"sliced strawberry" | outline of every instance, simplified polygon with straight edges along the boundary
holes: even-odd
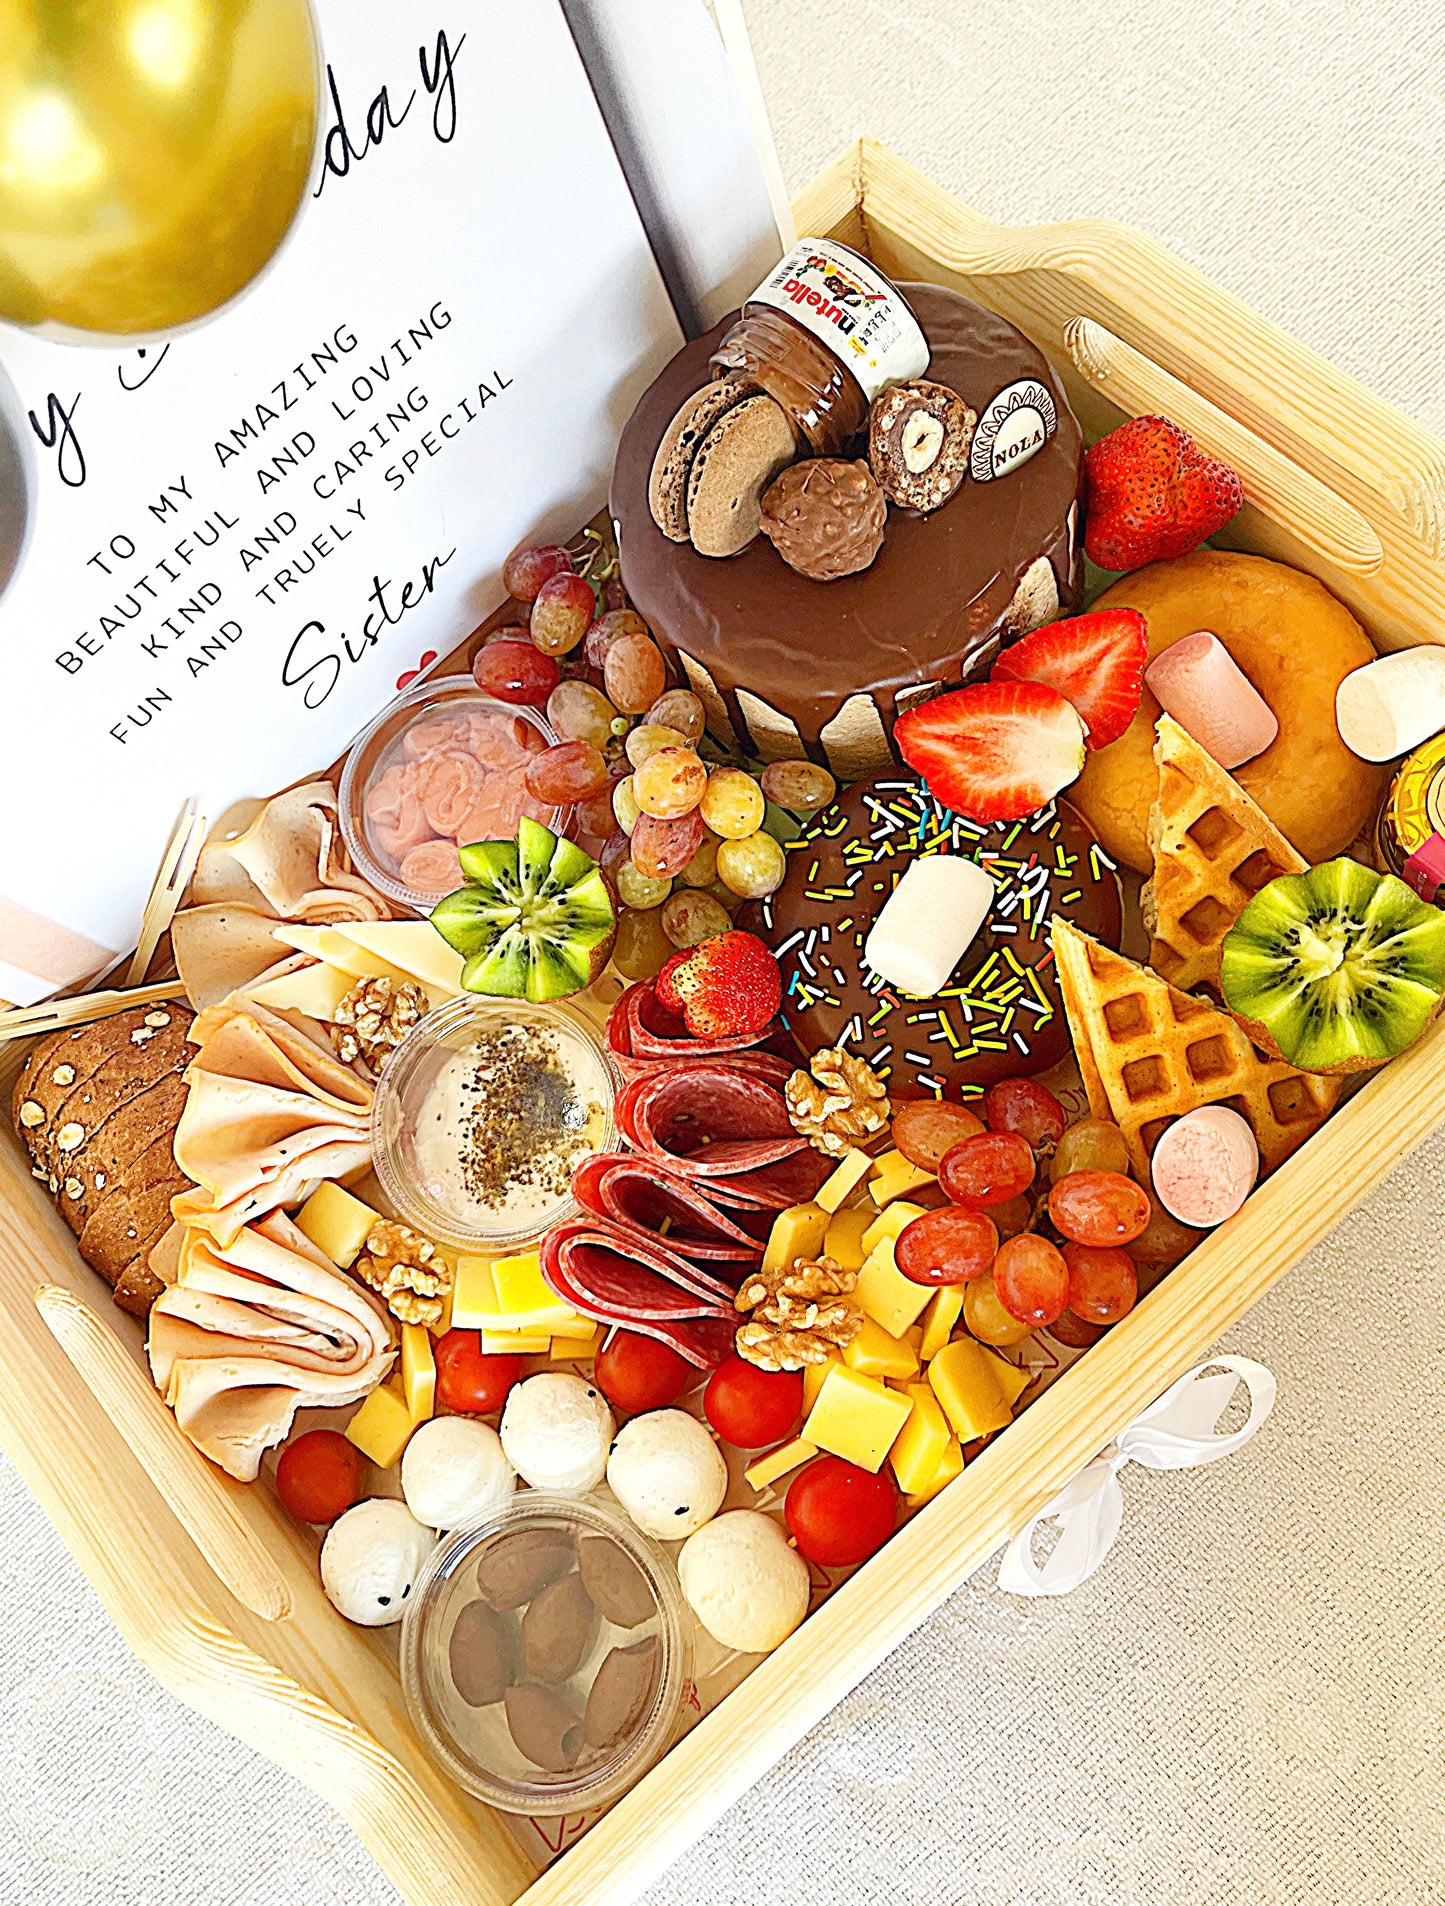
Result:
[[[1071,703],[1087,726],[1086,745],[1091,751],[1109,745],[1124,733],[1139,708],[1148,653],[1147,622],[1139,611],[1125,608],[1100,611],[1047,625],[1022,638],[1001,655],[991,670],[991,680],[1028,680],[1051,685]]]
[[[1070,702],[1053,687],[1032,681],[992,681],[956,689],[913,707],[895,722],[894,739],[906,762],[923,775],[933,795],[956,813],[981,822],[1019,818],[1035,811],[1078,777],[1085,759],[1083,723]]]
[[[661,968],[655,986],[656,997],[666,1010],[683,1019],[694,1038],[729,1037],[761,1031],[777,1013],[781,998],[781,977],[778,962],[770,948],[753,933],[735,929],[674,954]]]
[[[1232,519],[1245,500],[1239,475],[1223,463],[1203,453],[1185,429],[1160,416],[1140,416],[1125,423],[1094,444],[1087,452],[1088,488],[1085,547],[1090,559],[1104,569],[1122,571],[1189,553]]]

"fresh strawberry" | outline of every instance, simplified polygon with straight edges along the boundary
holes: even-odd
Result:
[[[1189,553],[1234,517],[1244,501],[1241,479],[1227,465],[1203,453],[1185,429],[1160,416],[1141,416],[1128,421],[1095,443],[1087,452],[1088,488],[1085,546],[1089,558],[1101,568],[1122,571]]]
[[[954,690],[912,707],[894,723],[894,739],[906,762],[923,775],[932,794],[954,812],[977,821],[1011,820],[1032,813],[1079,776],[1085,759],[1084,730],[1079,714],[1056,688],[1032,681],[992,681]]]
[[[744,930],[732,930],[674,954],[662,967],[655,984],[657,999],[668,1011],[683,1019],[694,1038],[721,1038],[758,1032],[778,1013],[781,997],[781,979],[777,958],[759,937]]]
[[[1141,612],[1125,608],[1098,612],[1049,624],[1028,635],[1003,652],[991,670],[991,681],[1024,680],[1044,683],[1056,689],[1072,704],[1087,726],[1086,745],[1091,751],[1109,745],[1123,734],[1139,708],[1148,653],[1147,624]]]

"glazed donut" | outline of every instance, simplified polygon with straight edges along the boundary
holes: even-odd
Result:
[[[1334,709],[1337,686],[1347,673],[1375,659],[1376,651],[1354,616],[1316,579],[1285,565],[1256,555],[1202,549],[1188,556],[1148,566],[1120,580],[1092,605],[1097,609],[1133,607],[1147,618],[1150,659],[1195,630],[1212,630],[1275,714],[1280,732],[1268,749],[1235,770],[1234,777],[1311,865],[1343,852],[1372,818],[1383,794],[1390,769],[1360,760],[1339,739]],[[1110,855],[1143,874],[1152,870],[1146,827],[1158,783],[1152,750],[1161,706],[1146,687],[1138,713],[1120,740],[1088,756],[1082,777],[1068,792]]]

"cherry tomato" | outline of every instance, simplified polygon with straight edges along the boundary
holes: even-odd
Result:
[[[436,1391],[437,1402],[452,1412],[477,1415],[489,1414],[501,1409],[511,1388],[525,1375],[526,1358],[513,1354],[489,1354],[482,1351],[480,1331],[452,1328],[435,1343],[434,1353],[437,1375]]]
[[[594,1378],[611,1403],[627,1414],[635,1414],[669,1406],[697,1380],[698,1371],[665,1343],[637,1332],[617,1330],[595,1359]]]
[[[803,1380],[800,1372],[767,1372],[737,1356],[730,1356],[713,1372],[704,1394],[704,1411],[710,1425],[724,1441],[743,1449],[757,1449],[783,1440],[797,1424],[803,1406]]]
[[[279,1459],[276,1476],[277,1490],[284,1508],[298,1520],[316,1524],[330,1523],[362,1498],[364,1460],[359,1449],[335,1430],[317,1429],[305,1433],[287,1445]]]
[[[822,1567],[837,1568],[861,1563],[874,1554],[893,1533],[898,1491],[887,1473],[872,1474],[835,1456],[824,1456],[811,1463],[796,1476],[787,1492],[784,1508],[786,1524],[802,1555]]]

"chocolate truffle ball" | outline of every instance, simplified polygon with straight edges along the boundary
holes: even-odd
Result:
[[[792,464],[771,484],[762,499],[762,528],[784,560],[795,570],[815,581],[830,581],[868,568],[882,546],[888,505],[866,462],[824,457]]]

